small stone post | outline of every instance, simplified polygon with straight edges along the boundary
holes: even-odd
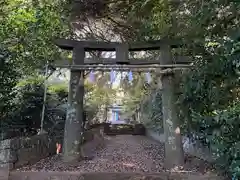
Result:
[[[174,73],[167,73],[162,75],[162,106],[164,126],[165,144],[165,165],[166,169],[171,169],[176,167],[177,166],[182,166],[184,162],[184,160],[182,142],[178,117],[175,104],[176,103],[174,85]],[[161,53],[160,60],[162,65],[167,64],[173,64],[172,58],[171,55],[171,50],[169,46],[165,45],[165,46],[161,47]]]
[[[83,108],[84,86],[84,71],[77,71],[71,70],[70,77],[69,87],[68,104],[67,115],[65,125],[64,139],[64,143],[63,150],[64,150],[63,159],[64,162],[76,162],[80,160],[81,156],[81,137],[83,129],[82,130],[83,114]],[[77,65],[82,64],[84,63],[85,53],[84,49],[81,47],[75,47],[73,51],[73,60],[72,64],[74,65],[79,64]]]

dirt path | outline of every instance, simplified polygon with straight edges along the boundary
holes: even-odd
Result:
[[[163,144],[160,144],[146,137],[141,136],[123,135],[117,136],[108,136],[106,140],[106,147],[96,152],[95,156],[93,160],[87,160],[79,162],[79,164],[74,166],[67,166],[62,163],[60,157],[56,156],[42,160],[34,165],[24,167],[18,170],[25,171],[63,171],[86,172],[162,172],[165,170],[163,169],[164,149]],[[185,171],[197,172],[201,172],[203,173],[211,167],[202,161],[197,160],[193,158],[189,160],[186,164],[184,168]]]

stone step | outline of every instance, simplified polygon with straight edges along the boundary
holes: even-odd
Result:
[[[214,176],[215,175],[206,175],[183,173],[169,173],[165,172],[159,173],[117,173],[91,172],[87,173],[71,172],[24,172],[14,171],[16,172],[11,172],[8,180],[62,180],[224,180],[223,178]]]

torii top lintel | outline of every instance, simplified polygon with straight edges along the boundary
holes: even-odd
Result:
[[[72,50],[76,47],[83,47],[85,51],[92,51],[96,50],[101,51],[116,51],[116,47],[117,48],[121,46],[125,46],[127,47],[129,51],[139,51],[154,50],[158,50],[164,45],[168,45],[172,47],[172,48],[176,48],[181,46],[181,41],[176,41],[164,39],[165,40],[160,40],[144,42],[124,43],[114,42],[94,41],[81,41],[66,39],[57,39],[56,41],[55,39],[55,44],[62,49],[67,50]]]

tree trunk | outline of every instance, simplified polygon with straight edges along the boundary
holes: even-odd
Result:
[[[174,75],[172,74],[164,74],[162,77],[162,101],[163,119],[164,123],[165,145],[165,165],[166,169],[171,169],[176,167],[177,166],[182,166],[184,162],[184,157],[183,152],[182,141],[180,131],[180,126],[176,109],[175,103],[176,103],[174,87]],[[161,53],[161,64],[172,64],[171,52],[169,47],[163,47]]]

